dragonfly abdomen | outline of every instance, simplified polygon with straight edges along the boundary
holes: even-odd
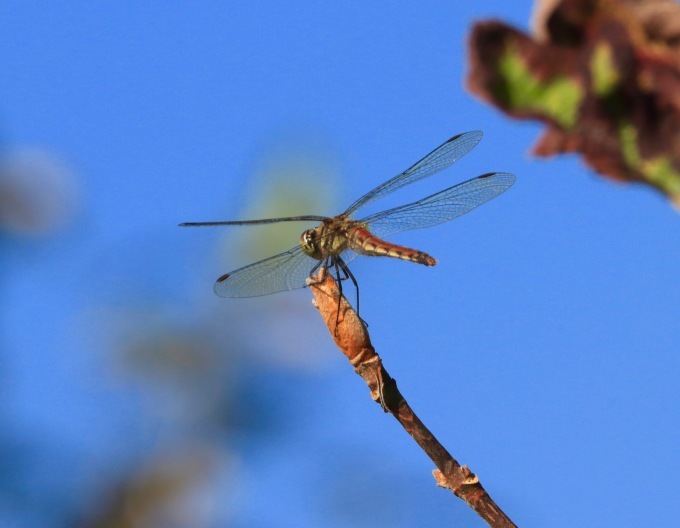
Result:
[[[351,233],[349,237],[351,248],[364,255],[371,256],[383,256],[395,258],[421,264],[428,266],[433,266],[438,262],[435,258],[424,252],[385,241],[373,235],[365,229],[361,228],[356,228]]]

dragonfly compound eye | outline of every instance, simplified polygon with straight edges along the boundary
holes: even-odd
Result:
[[[304,250],[309,252],[313,252],[316,245],[315,241],[316,237],[316,233],[314,229],[310,229],[306,231],[301,235],[300,242]]]
[[[300,245],[303,252],[310,257],[317,260],[321,260],[326,257],[320,246],[319,241],[320,240],[318,228],[306,230],[300,237]]]

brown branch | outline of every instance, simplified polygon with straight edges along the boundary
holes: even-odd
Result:
[[[380,358],[371,344],[367,329],[346,299],[341,296],[336,283],[329,272],[324,274],[322,269],[320,276],[326,275],[321,282],[310,281],[311,290],[315,298],[315,304],[326,324],[336,344],[347,358],[354,369],[367,383],[373,400],[379,403],[385,411],[391,413],[434,463],[438,469],[432,471],[438,486],[452,490],[455,495],[463,500],[483,518],[492,528],[507,528],[516,526],[495,503],[481,485],[477,476],[469,470],[467,466],[462,466],[456,461],[417,417],[397,388],[395,380],[391,378],[385,369]]]

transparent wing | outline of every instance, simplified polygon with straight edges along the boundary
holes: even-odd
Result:
[[[482,137],[482,131],[471,131],[454,136],[408,169],[367,193],[351,205],[344,213],[349,215],[364,206],[395,191],[400,188],[430,176],[447,168],[475,147]]]
[[[224,275],[217,280],[213,288],[215,293],[221,297],[253,297],[300,288],[306,286],[306,280],[319,262],[303,252],[300,245],[288,251],[251,264]]]
[[[513,174],[505,173],[489,173],[456,185],[447,189],[412,203],[387,210],[365,218],[361,220],[373,234],[379,237],[385,237],[403,231],[428,227],[449,221],[469,211],[501,194],[514,184],[516,179]]]

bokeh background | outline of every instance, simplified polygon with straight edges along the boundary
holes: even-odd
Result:
[[[0,527],[483,526],[483,522],[461,502],[433,484],[431,463],[394,421],[370,400],[367,389],[335,348],[306,290],[247,300],[221,300],[212,293],[213,280],[229,270],[294,246],[303,226],[179,229],[178,222],[337,213],[361,194],[404,169],[452,135],[475,128],[485,131],[483,142],[452,169],[375,204],[371,211],[398,205],[491,170],[515,172],[519,180],[508,193],[452,223],[394,237],[440,259],[435,269],[378,259],[357,259],[351,266],[362,287],[362,316],[369,322],[373,343],[416,412],[460,462],[469,465],[501,507],[522,527],[672,526],[680,519],[679,381],[680,219],[667,200],[647,187],[613,184],[594,175],[575,156],[539,162],[526,154],[540,131],[537,124],[512,122],[465,92],[466,38],[472,21],[493,16],[527,29],[530,2],[398,2],[389,4],[304,2],[132,3],[5,1],[0,5],[0,129],[1,177]]]

